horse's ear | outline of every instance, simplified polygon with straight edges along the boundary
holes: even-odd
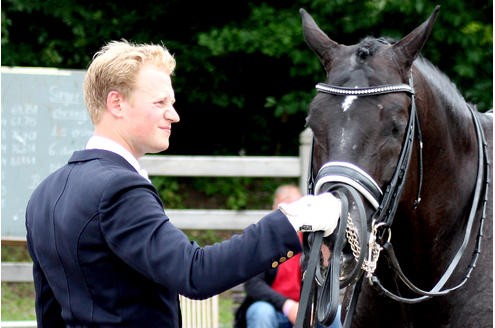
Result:
[[[437,16],[440,9],[438,4],[429,18],[425,22],[415,29],[410,33],[392,46],[402,64],[407,68],[411,67],[412,63],[418,56],[421,50],[425,44],[430,35]]]
[[[327,72],[330,70],[331,63],[334,51],[339,47],[339,44],[330,39],[319,27],[314,20],[311,15],[301,8],[299,11],[302,17],[302,21],[303,35],[305,40],[308,45],[316,54]]]

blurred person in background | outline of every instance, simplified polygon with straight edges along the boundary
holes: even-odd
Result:
[[[293,257],[285,259],[280,265],[273,266],[272,268],[248,280],[244,285],[246,297],[236,313],[235,324],[235,328],[291,328],[295,324],[298,310],[300,297],[302,276],[300,262],[300,254]],[[302,198],[303,196],[299,187],[292,184],[286,184],[278,187],[274,193],[272,210],[276,210],[282,204],[290,204]],[[330,327],[335,328],[341,327],[338,316]],[[298,234],[302,243],[302,233]]]

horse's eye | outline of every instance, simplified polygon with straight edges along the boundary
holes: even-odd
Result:
[[[401,136],[403,131],[403,127],[401,123],[400,125],[400,122],[394,121],[392,123],[391,132],[392,136],[396,137],[400,137]]]
[[[392,130],[392,134],[395,136],[397,136],[399,132],[399,130],[396,124],[394,124]]]

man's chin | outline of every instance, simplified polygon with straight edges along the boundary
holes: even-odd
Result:
[[[162,144],[155,148],[151,151],[148,153],[153,154],[159,153],[165,151],[169,148],[169,143],[167,142],[166,144]]]

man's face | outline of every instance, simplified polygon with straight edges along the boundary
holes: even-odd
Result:
[[[147,153],[156,153],[166,150],[169,146],[169,138],[171,134],[171,124],[179,121],[179,116],[173,106],[175,99],[170,76],[166,71],[157,68],[151,65],[147,65],[142,68],[138,74],[135,87],[128,100],[123,101],[122,104],[125,109],[123,131],[126,136],[126,141],[131,151],[137,159]]]

